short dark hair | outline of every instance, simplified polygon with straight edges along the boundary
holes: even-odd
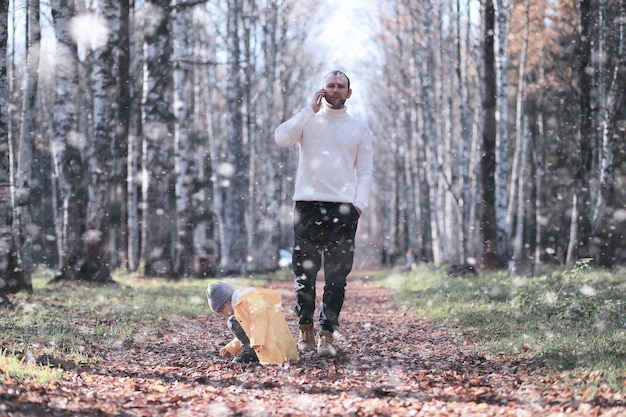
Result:
[[[349,90],[350,87],[350,80],[348,76],[343,71],[337,70],[332,70],[324,76],[324,79],[330,75],[341,75],[345,77],[347,81],[347,86]]]

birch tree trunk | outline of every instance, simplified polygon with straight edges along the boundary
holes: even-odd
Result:
[[[114,149],[114,170],[111,196],[114,215],[111,222],[110,250],[116,254],[113,265],[129,269],[129,249],[128,192],[129,188],[127,183],[129,176],[128,170],[129,152],[129,140],[132,106],[133,81],[130,72],[131,57],[130,30],[130,21],[131,9],[129,0],[119,0],[119,7],[120,11],[118,35],[118,64],[117,87],[116,95],[118,112],[117,116],[118,124]]]
[[[189,126],[191,126],[190,113],[188,106],[192,101],[191,96],[191,87],[189,79],[189,70],[186,63],[188,59],[187,53],[189,49],[186,14],[180,0],[173,0],[173,10],[172,30],[173,36],[173,97],[175,121],[174,126],[174,153],[175,157],[177,233],[176,237],[174,269],[177,276],[187,277],[193,275],[194,242],[193,237],[194,228],[192,199],[194,178],[198,178],[193,169],[193,157],[194,151],[189,133]]]
[[[418,158],[418,172],[423,171],[418,175],[419,203],[419,222],[422,240],[420,251],[421,259],[425,261],[430,260],[438,264],[441,260],[441,234],[437,213],[443,213],[443,204],[440,198],[438,175],[438,158],[437,147],[432,139],[437,137],[433,110],[436,106],[432,80],[433,57],[429,56],[422,61],[423,65],[420,77],[422,96],[423,129],[416,134],[420,136]]]
[[[143,248],[143,257],[145,261],[145,274],[149,276],[172,277],[174,273],[173,261],[174,257],[174,245],[176,226],[174,219],[176,218],[173,205],[175,185],[173,176],[172,113],[171,47],[168,14],[170,7],[170,0],[151,0],[144,6],[149,8],[146,14],[150,16],[151,25],[147,26],[146,33],[145,77],[143,107],[144,111],[143,144],[144,195]]]
[[[27,42],[26,83],[22,110],[17,167],[15,199],[16,212],[15,227],[17,231],[18,247],[21,267],[24,275],[24,279],[30,281],[33,270],[32,245],[38,234],[38,227],[33,221],[31,212],[32,200],[32,189],[33,177],[32,172],[35,143],[37,108],[36,110],[38,83],[40,44],[41,40],[39,0],[27,0]]]
[[[261,48],[263,52],[265,77],[265,89],[262,84],[259,89],[266,92],[260,96],[259,101],[262,112],[259,116],[261,122],[256,154],[260,164],[259,175],[266,187],[252,186],[259,195],[252,195],[259,201],[252,209],[252,217],[256,211],[259,215],[259,227],[256,236],[258,241],[264,243],[257,245],[254,255],[256,267],[262,270],[274,270],[279,264],[279,256],[281,229],[280,208],[281,196],[279,190],[278,171],[276,162],[279,158],[280,149],[272,139],[272,133],[279,122],[276,118],[276,113],[277,92],[279,88],[277,84],[277,68],[279,57],[278,31],[280,30],[280,11],[276,2],[270,1],[260,14],[265,18],[260,22],[262,31]],[[255,245],[251,245],[251,251],[255,249]]]
[[[611,266],[614,261],[612,246],[609,241],[611,233],[608,229],[609,221],[608,217],[612,214],[611,210],[614,204],[615,182],[615,160],[614,156],[616,147],[616,118],[619,107],[626,93],[626,0],[619,0],[618,29],[618,40],[617,53],[614,57],[614,64],[610,75],[610,86],[606,97],[601,97],[605,102],[601,121],[602,135],[600,169],[600,191],[597,196],[593,211],[591,237],[594,243],[594,257],[602,266]],[[600,0],[600,13],[606,13],[607,0]],[[605,24],[599,26],[599,31],[607,31]]]
[[[407,150],[410,156],[407,168],[413,173],[411,177],[411,186],[414,191],[410,194],[407,203],[407,209],[415,211],[410,220],[416,226],[407,225],[407,229],[411,235],[417,233],[421,240],[418,245],[417,252],[418,259],[425,262],[439,260],[440,249],[435,245],[439,245],[437,216],[433,214],[433,209],[439,211],[437,205],[439,201],[437,194],[437,162],[431,164],[427,162],[437,161],[437,149],[432,139],[436,137],[436,126],[433,119],[436,104],[435,99],[436,94],[432,71],[434,67],[434,57],[432,51],[425,46],[432,41],[433,33],[433,23],[428,19],[420,18],[420,12],[417,7],[407,2],[406,6],[413,18],[408,26],[410,39],[420,39],[414,34],[424,32],[426,36],[420,41],[412,41],[411,62],[415,69],[410,76],[409,103],[416,103],[421,100],[422,106],[411,105],[412,118],[410,128],[411,145]],[[429,2],[424,5],[428,11],[425,15],[431,15],[433,5]]]
[[[436,16],[436,19],[426,19],[424,23],[425,43],[422,48],[424,57],[416,59],[421,60],[422,103],[421,110],[424,115],[424,127],[421,133],[425,154],[426,180],[420,183],[421,193],[420,199],[421,205],[420,209],[422,230],[425,241],[423,251],[425,251],[425,259],[430,259],[437,264],[443,261],[444,246],[447,246],[444,224],[446,205],[441,171],[443,167],[442,151],[439,142],[445,142],[443,130],[446,123],[441,122],[438,117],[444,118],[442,102],[442,82],[434,74],[442,69],[438,64],[438,53],[442,48],[432,48],[428,45],[440,45],[437,38],[438,30],[437,25],[441,18],[440,12],[436,6],[428,2],[424,16]]]
[[[575,163],[576,167],[575,183],[573,191],[577,205],[576,209],[572,208],[570,241],[566,263],[571,264],[578,258],[588,256],[590,231],[590,177],[592,168],[593,140],[594,134],[592,122],[591,89],[592,84],[590,72],[592,49],[591,45],[592,39],[592,17],[593,9],[591,0],[579,0],[578,43],[578,60],[577,64],[579,116],[577,134],[577,139],[579,150]]]
[[[143,78],[137,77],[125,85],[130,99],[128,106],[129,112],[129,121],[126,176],[127,210],[127,249],[128,270],[132,272],[139,270],[141,257],[141,244],[142,228],[140,222],[140,203],[143,197],[141,193],[143,185],[142,172],[142,145],[143,139],[142,126],[143,114],[142,110],[143,84]],[[144,61],[144,37],[131,37],[129,47],[132,58],[130,62],[130,72],[134,74],[139,73],[143,67]],[[129,35],[136,31],[136,14],[133,8],[132,19],[129,15]],[[120,57],[120,85],[123,89],[124,65],[123,53]],[[124,110],[127,106],[121,105],[120,123],[124,123]],[[124,96],[120,95],[120,102]],[[122,25],[121,32],[124,30]]]
[[[468,251],[468,233],[470,221],[470,195],[471,193],[469,175],[469,169],[471,146],[471,128],[469,106],[468,83],[468,73],[469,51],[467,43],[462,42],[462,35],[461,7],[460,0],[456,0],[456,20],[457,26],[456,31],[455,72],[457,79],[457,84],[459,115],[461,148],[460,159],[460,174],[459,178],[460,196],[461,225],[460,230],[461,235],[460,256],[458,262],[463,264],[467,261]],[[466,37],[468,37],[470,24],[468,19],[467,27],[465,31]],[[464,55],[460,52],[465,49]]]
[[[396,62],[405,62],[410,59],[400,41],[401,35],[399,14],[392,14],[389,19],[381,22],[384,31],[389,31],[396,34],[392,42],[379,45],[384,55],[384,61],[390,64],[385,77],[371,81],[370,89],[379,89],[388,88],[391,94],[381,97],[380,106],[390,110],[380,115],[371,127],[376,132],[384,126],[394,132],[394,140],[389,144],[374,140],[375,154],[380,156],[374,159],[375,172],[389,173],[374,183],[373,195],[379,195],[372,201],[374,205],[371,216],[383,220],[377,243],[380,253],[380,263],[387,267],[393,267],[398,259],[399,251],[404,250],[404,254],[415,256],[418,248],[417,244],[419,236],[407,233],[403,234],[401,230],[409,226],[401,211],[406,207],[415,187],[407,187],[406,182],[410,177],[405,155],[409,152],[407,146],[408,138],[411,133],[410,106],[399,104],[409,100],[406,89],[412,90],[411,78],[408,73],[415,65],[395,65]],[[397,101],[396,97],[403,97]]]
[[[528,136],[527,130],[522,122],[526,120],[524,103],[526,99],[525,92],[525,81],[526,61],[529,31],[529,11],[530,5],[529,0],[526,0],[525,7],[525,22],[518,68],[518,83],[516,99],[516,142],[515,146],[513,167],[511,170],[511,190],[516,189],[517,195],[513,192],[511,193],[509,209],[507,217],[512,219],[513,213],[512,207],[514,201],[517,201],[517,214],[515,231],[513,245],[513,252],[511,261],[514,269],[518,263],[522,260],[523,238],[525,206],[525,191],[524,187],[525,181],[526,156]],[[514,223],[508,221],[510,225]]]
[[[13,224],[13,207],[11,195],[11,171],[10,145],[7,118],[8,90],[7,69],[8,13],[8,2],[0,2],[0,138],[2,142],[0,146],[0,307],[9,304],[6,294],[17,292],[23,290],[32,292],[32,284],[30,279],[26,279],[19,265],[17,246],[12,230]]]
[[[256,94],[257,82],[255,75],[255,69],[257,65],[255,52],[258,48],[256,42],[255,27],[259,18],[255,0],[244,0],[240,3],[242,8],[239,12],[241,28],[241,33],[239,39],[241,43],[241,73],[240,82],[243,99],[240,106],[242,119],[242,140],[247,146],[240,151],[247,162],[245,177],[254,179],[246,182],[247,192],[244,217],[246,224],[246,270],[255,271],[259,270],[261,258],[266,256],[264,250],[266,243],[266,238],[260,235],[262,224],[265,218],[260,203],[259,189],[265,186],[262,176],[257,176],[261,156],[259,142],[268,142],[259,137],[259,128],[257,122],[263,111],[258,104],[260,97]]]
[[[468,216],[469,220],[465,232],[468,236],[468,243],[466,247],[466,262],[474,266],[478,263],[482,249],[481,241],[482,235],[481,227],[476,227],[479,225],[481,213],[480,208],[482,199],[480,183],[482,134],[481,116],[482,116],[480,87],[481,83],[480,75],[482,71],[480,64],[481,51],[480,42],[471,35],[473,28],[471,12],[468,7],[467,17],[468,27],[466,38],[466,55],[468,59],[465,64],[466,81],[468,92],[468,103],[470,110],[471,128],[468,165],[469,163],[468,193],[469,197],[468,206]]]
[[[523,136],[521,141],[520,158],[520,163],[518,181],[517,210],[516,226],[515,231],[513,261],[514,265],[522,265],[523,261],[522,256],[523,256],[525,216],[526,200],[526,179],[527,159],[529,135],[528,132],[528,118],[524,115],[524,121],[521,127]],[[519,269],[515,266],[515,270]]]
[[[482,109],[483,113],[483,135],[481,165],[482,197],[482,214],[480,226],[483,245],[483,257],[482,262],[485,269],[496,269],[499,263],[498,248],[498,231],[496,221],[496,200],[495,196],[496,188],[495,180],[496,160],[496,83],[494,41],[495,25],[493,0],[484,0],[482,12],[483,26],[483,80],[484,84]]]
[[[117,61],[116,57],[118,45],[118,24],[120,12],[118,0],[103,0],[98,3],[98,14],[110,32],[106,45],[94,50],[93,73],[93,143],[90,150],[88,170],[89,176],[89,199],[87,209],[87,231],[84,239],[86,255],[79,278],[86,281],[107,282],[112,280],[110,272],[110,253],[109,249],[111,208],[111,183],[114,164],[113,160],[116,138],[117,118],[117,104],[116,100],[117,86]]]
[[[202,244],[199,251],[199,273],[203,275],[214,274],[224,249],[223,230],[223,220],[221,216],[223,209],[221,190],[221,175],[219,170],[220,154],[217,142],[217,130],[215,120],[217,113],[213,106],[213,92],[216,78],[212,66],[208,65],[202,74],[205,80],[204,108],[203,106],[207,135],[207,150],[206,167],[199,170],[202,176],[211,186],[204,187],[199,197],[203,198],[202,210],[204,222],[200,223],[197,228],[195,241]],[[210,55],[204,47],[201,57],[207,62],[214,58],[213,51]]]
[[[507,200],[508,140],[508,85],[507,72],[508,68],[507,49],[507,44],[509,20],[509,5],[507,0],[496,0],[497,26],[496,30],[497,48],[496,60],[497,68],[497,96],[496,103],[497,107],[496,116],[497,132],[496,136],[495,199],[498,251],[498,266],[505,266],[508,259],[510,231],[510,220],[507,215],[507,207],[513,200]]]
[[[542,254],[544,253],[543,234],[544,227],[543,206],[543,196],[546,152],[546,143],[543,114],[544,112],[544,98],[540,88],[537,113],[537,139],[534,146],[531,148],[535,156],[535,205],[534,209],[535,213],[535,244],[534,261],[536,265],[542,263]],[[539,86],[544,86],[545,73],[544,69],[545,63],[542,57],[539,72]]]
[[[79,102],[79,80],[77,47],[71,36],[70,22],[75,13],[74,0],[54,0],[51,5],[57,43],[56,76],[56,92],[52,148],[55,170],[60,196],[59,200],[60,204],[56,229],[58,233],[59,259],[60,267],[56,279],[72,279],[84,256],[84,247],[83,238],[86,231],[87,177],[84,156],[86,144],[85,137],[79,134],[79,119],[77,102]]]
[[[224,196],[224,212],[222,216],[224,223],[224,251],[221,263],[221,272],[226,274],[230,273],[245,274],[247,269],[247,230],[245,217],[248,195],[248,161],[247,144],[244,140],[243,121],[241,106],[244,96],[240,79],[242,69],[240,63],[241,54],[239,32],[241,22],[242,0],[234,0],[229,3],[227,24],[228,40],[228,51],[230,66],[230,73],[227,82],[227,121],[226,144],[226,156],[224,168],[222,173],[228,175],[228,181],[224,183],[225,187],[221,190]]]

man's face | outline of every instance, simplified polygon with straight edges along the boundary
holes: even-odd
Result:
[[[348,81],[344,75],[340,74],[330,74],[324,79],[323,86],[325,93],[325,99],[331,108],[336,109],[344,108],[346,100],[351,96],[351,89],[348,88]]]

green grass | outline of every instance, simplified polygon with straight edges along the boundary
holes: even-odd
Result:
[[[416,313],[474,339],[472,349],[483,354],[502,354],[550,364],[555,371],[592,391],[602,384],[623,392],[626,373],[626,282],[615,271],[593,270],[584,261],[570,270],[556,270],[538,277],[526,278],[511,278],[503,271],[449,278],[444,269],[425,266],[414,272],[373,271],[359,274],[367,280],[391,288],[397,293],[396,302],[412,308]],[[0,385],[9,379],[31,379],[39,383],[60,378],[63,366],[68,363],[97,366],[106,350],[118,348],[137,338],[157,339],[160,329],[178,324],[184,317],[191,318],[210,313],[204,296],[207,285],[216,279],[169,281],[161,279],[146,279],[132,274],[115,274],[117,285],[105,287],[67,282],[49,285],[52,271],[38,271],[33,280],[34,291],[32,295],[19,293],[13,298],[14,308],[0,311]],[[262,287],[273,281],[292,280],[289,270],[270,275],[230,279],[239,289],[252,285]],[[26,359],[29,352],[35,353],[35,361]]]
[[[209,313],[204,291],[213,279],[171,281],[160,279],[145,279],[135,275],[118,273],[114,277],[117,284],[103,287],[84,283],[65,282],[49,284],[52,275],[52,271],[40,270],[33,277],[34,294],[19,293],[13,298],[14,308],[0,310],[0,384],[8,378],[23,380],[30,379],[41,382],[58,378],[64,363],[96,365],[103,359],[99,355],[110,349],[120,347],[133,338],[156,338],[160,329],[178,323],[183,317],[192,318]],[[246,279],[227,278],[235,285],[242,288],[252,285],[265,286],[270,279],[267,275]],[[25,356],[31,352],[35,353],[35,360],[25,361]],[[274,274],[272,279],[286,279],[280,274]]]
[[[38,383],[43,384],[50,381],[56,380],[60,380],[62,375],[62,370],[53,368],[47,365],[42,365],[35,363],[28,362],[17,357],[13,354],[9,354],[3,350],[0,350],[0,371],[3,371],[0,375],[0,383],[9,378],[19,381],[32,380]]]
[[[602,385],[621,391],[625,391],[626,369],[626,283],[619,272],[591,269],[587,259],[568,270],[556,270],[538,277],[509,277],[505,271],[488,272],[460,277],[448,277],[445,271],[423,266],[418,271],[388,275],[381,283],[397,291],[397,303],[410,304],[418,314],[472,338],[474,342],[473,349],[482,353],[494,354],[523,355],[526,359],[550,364],[554,371],[592,391]],[[584,379],[580,375],[594,375]]]

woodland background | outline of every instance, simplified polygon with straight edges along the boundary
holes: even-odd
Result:
[[[336,6],[334,2],[251,0],[210,1],[200,0],[50,0],[13,0],[0,3],[0,208],[2,288],[5,293],[31,288],[30,275],[39,264],[58,270],[57,279],[108,281],[116,268],[164,277],[213,276],[279,269],[279,249],[290,249],[292,238],[291,198],[298,150],[280,148],[274,144],[274,129],[305,105],[327,71],[338,67],[353,77],[353,110],[371,126],[375,139],[376,169],[374,190],[359,230],[357,268],[389,267],[404,262],[407,252],[419,262],[509,269],[516,273],[532,273],[540,264],[567,263],[591,257],[598,266],[622,265],[626,259],[622,242],[626,225],[624,190],[626,113],[623,99],[626,86],[626,0],[467,0],[392,0],[368,3],[367,13],[339,17],[340,24],[365,26],[373,39],[363,46],[365,58],[348,68],[328,63],[315,40],[324,39],[329,50],[346,42],[319,26]]]

